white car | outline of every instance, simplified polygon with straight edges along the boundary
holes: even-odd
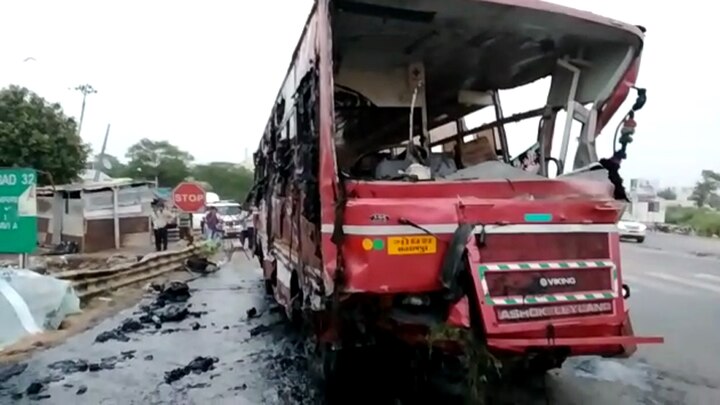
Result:
[[[634,240],[639,243],[643,243],[645,239],[646,235],[647,226],[645,224],[628,219],[621,219],[617,224],[619,234],[621,239],[630,239]]]
[[[216,208],[220,222],[219,226],[225,236],[232,237],[239,237],[243,230],[245,229],[243,220],[244,214],[240,204],[234,201],[224,201],[222,200],[214,203],[207,204],[207,208],[213,207]]]

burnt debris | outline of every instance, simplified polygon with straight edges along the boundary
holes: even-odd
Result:
[[[263,324],[262,324],[252,328],[249,332],[251,337],[254,337],[268,332],[271,330],[270,326]]]
[[[189,287],[186,282],[172,281],[164,285],[155,283],[150,284],[150,289],[159,293],[150,304],[140,305],[140,311],[135,315],[140,315],[137,319],[131,318],[126,319],[116,328],[102,333],[96,337],[96,342],[103,343],[112,340],[127,342],[131,339],[127,334],[140,331],[148,327],[155,329],[161,329],[163,324],[170,322],[175,323],[180,322],[191,316],[198,318],[208,313],[204,311],[190,311],[191,304],[186,303],[191,296]],[[171,333],[180,329],[172,329],[164,333]],[[201,327],[195,328],[193,323],[193,331]]]
[[[22,374],[27,368],[27,364],[23,363],[17,363],[19,364],[14,364],[7,366],[0,366],[0,383],[5,383],[11,378],[18,375]]]
[[[199,356],[183,367],[177,368],[165,373],[165,377],[164,379],[167,384],[177,381],[190,374],[189,373],[200,374],[214,369],[214,364],[218,362],[218,358],[212,357],[214,358]]]

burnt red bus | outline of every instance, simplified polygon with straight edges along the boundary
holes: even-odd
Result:
[[[634,113],[643,106],[646,91],[635,88],[645,29],[586,12],[539,1],[507,0],[365,0],[361,1],[317,0],[311,12],[255,156],[255,185],[250,197],[256,207],[257,251],[268,289],[294,322],[311,326],[330,371],[336,351],[377,341],[377,336],[393,336],[409,345],[434,346],[437,352],[469,351],[487,353],[502,363],[532,358],[542,370],[560,366],[569,355],[629,356],[638,343],[659,343],[663,339],[634,337],[625,299],[630,289],[623,283],[617,223],[627,205],[618,169],[635,128]],[[551,81],[543,101],[531,110],[505,117],[499,94],[542,79]],[[632,91],[638,100],[617,127],[615,154],[602,160],[596,155],[596,138]],[[510,155],[508,126],[535,120],[528,133],[535,142],[518,156]],[[468,129],[468,114],[491,112],[491,123]],[[572,129],[579,129],[579,143],[572,159],[568,156]]]

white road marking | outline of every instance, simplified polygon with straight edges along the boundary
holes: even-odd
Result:
[[[693,274],[697,278],[715,282],[720,283],[720,276],[703,273]]]
[[[636,283],[649,288],[663,291],[670,294],[681,295],[691,295],[691,291],[682,288],[678,286],[672,285],[659,281],[655,281],[651,279],[640,277],[633,275],[623,274],[623,281],[630,286],[631,295],[642,291],[641,289],[637,289],[634,285]],[[632,295],[630,299],[632,300]]]
[[[647,272],[646,274],[651,276],[657,278],[679,284],[705,290],[720,294],[720,285],[715,285],[704,282],[694,281],[690,279],[671,275],[663,273],[651,272]]]

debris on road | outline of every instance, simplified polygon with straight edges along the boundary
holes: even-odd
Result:
[[[27,387],[26,391],[26,395],[34,395],[38,394],[46,388],[43,383],[37,382],[33,382]]]
[[[252,319],[260,316],[260,315],[255,307],[249,308],[246,312],[247,319]]]
[[[50,398],[50,395],[38,395],[48,389],[51,383],[62,381],[68,375],[87,372],[98,372],[104,370],[114,370],[118,364],[135,357],[136,350],[122,351],[120,355],[101,358],[99,362],[90,362],[85,359],[72,359],[62,360],[51,363],[46,366],[51,370],[51,374],[41,378],[36,379],[29,384],[25,390],[11,394],[11,397],[16,400],[20,399],[25,395],[34,400],[45,399]],[[23,372],[28,365],[12,365],[0,374],[3,379],[0,382],[5,382],[10,378]],[[84,385],[80,385],[76,393],[78,395],[84,394],[88,388]],[[65,383],[62,387],[69,388],[74,388],[73,384]]]
[[[113,356],[101,358],[99,362],[92,363],[85,359],[79,359],[73,360],[71,359],[58,361],[48,365],[48,368],[54,371],[58,371],[63,375],[67,375],[89,371],[93,372],[97,371],[114,369],[117,364],[135,358],[135,350],[121,352],[120,356]]]
[[[0,383],[4,383],[13,377],[22,374],[27,368],[27,363],[18,363],[7,366],[0,366]]]
[[[122,342],[127,342],[131,339],[126,335],[119,328],[108,331],[103,332],[98,335],[95,340],[96,343],[104,343],[110,340],[114,340]]]
[[[67,375],[79,372],[84,372],[88,370],[89,366],[88,361],[81,359],[76,360],[63,360],[52,363],[48,365],[48,368],[59,371],[66,375]]]
[[[218,362],[218,358],[214,358],[198,356],[187,365],[183,367],[177,368],[165,373],[165,377],[164,379],[167,384],[177,381],[190,374],[190,373],[199,374],[214,369],[214,364]]]
[[[161,329],[163,324],[170,322],[175,323],[180,322],[191,316],[198,318],[208,313],[204,311],[190,311],[191,304],[186,304],[191,295],[187,283],[179,281],[171,281],[164,285],[155,283],[151,283],[148,289],[156,291],[159,293],[151,303],[141,305],[139,311],[134,315],[141,315],[137,318],[126,318],[117,328],[102,333],[96,337],[96,342],[103,343],[109,340],[115,340],[123,342],[131,341],[128,333],[141,331],[148,325],[152,325],[156,330]],[[167,329],[160,333],[165,334],[176,332],[181,329]],[[194,330],[200,329],[199,323],[195,322],[190,326]]]
[[[264,324],[256,326],[249,331],[251,337],[253,337],[266,333],[270,330],[270,326]]]
[[[188,300],[190,296],[189,286],[185,282],[177,281],[172,281],[163,286],[156,301],[173,302],[184,302]]]
[[[120,327],[120,330],[127,333],[132,332],[138,331],[142,329],[143,329],[143,324],[138,321],[137,320],[128,318],[123,321]]]

